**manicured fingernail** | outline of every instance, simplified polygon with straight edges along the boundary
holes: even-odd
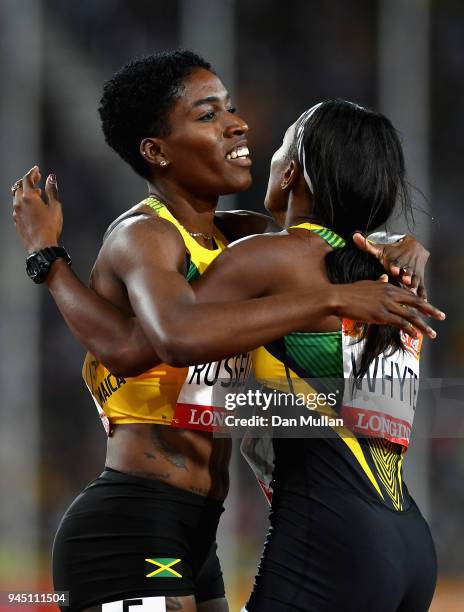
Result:
[[[428,333],[431,338],[435,338],[437,335],[437,334],[433,329],[429,328]]]
[[[439,315],[442,320],[446,319],[446,315],[445,313],[441,311],[439,314]]]
[[[50,182],[56,185],[57,183],[56,175],[53,173],[51,173],[48,178]]]

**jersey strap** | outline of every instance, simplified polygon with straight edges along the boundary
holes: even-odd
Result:
[[[148,206],[160,217],[172,223],[180,233],[184,242],[186,250],[189,256],[189,266],[186,277],[188,282],[193,281],[201,275],[220,252],[224,250],[227,244],[226,238],[219,232],[218,228],[214,227],[213,237],[217,248],[209,249],[198,243],[188,232],[163,203],[153,197],[148,197],[140,203]]]
[[[341,237],[337,234],[331,230],[323,226],[313,223],[305,222],[290,227],[287,229],[305,229],[314,233],[320,236],[327,244],[333,248],[341,248],[346,246],[346,241]]]

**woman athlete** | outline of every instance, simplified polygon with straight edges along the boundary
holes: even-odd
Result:
[[[271,394],[276,390],[286,393],[323,394],[316,412],[329,417],[343,416],[344,424],[331,427],[315,425],[300,438],[274,437],[272,451],[265,460],[265,440],[248,440],[244,449],[262,484],[270,484],[271,524],[254,588],[246,608],[248,612],[312,611],[317,612],[423,612],[429,609],[436,582],[436,557],[430,531],[402,479],[402,460],[408,445],[414,416],[421,340],[387,326],[358,326],[350,321],[326,315],[314,318],[309,326],[253,351],[253,374]],[[410,205],[405,179],[403,152],[394,128],[386,117],[345,101],[325,101],[306,112],[287,131],[281,148],[274,154],[265,205],[275,218],[285,218],[286,231],[281,234],[253,237],[234,245],[211,267],[196,293],[200,300],[222,287],[228,301],[315,287],[321,278],[340,283],[376,277],[382,272],[376,260],[357,251],[350,237],[358,226],[368,231],[388,222],[399,199],[408,213]],[[328,394],[340,391],[341,400],[331,407]],[[272,481],[265,479],[272,471]]]
[[[107,469],[73,504],[62,522],[56,541],[54,559],[55,587],[71,589],[74,610],[123,597],[174,596],[162,604],[168,608],[211,610],[225,610],[222,580],[214,549],[214,535],[227,485],[228,445],[207,433],[171,429],[179,393],[188,393],[182,407],[195,405],[195,386],[203,368],[197,367],[192,381],[186,368],[174,371],[168,364],[180,366],[235,355],[310,323],[315,313],[333,312],[357,319],[404,325],[414,324],[430,335],[434,333],[412,312],[399,310],[399,303],[414,305],[439,319],[439,312],[407,292],[372,282],[337,288],[326,282],[308,291],[298,303],[287,295],[231,304],[198,304],[186,279],[202,273],[225,241],[263,228],[263,217],[252,217],[255,226],[244,230],[244,215],[222,215],[221,233],[213,217],[218,195],[247,188],[250,178],[244,139],[247,126],[233,113],[221,82],[197,56],[185,52],[145,58],[123,69],[106,87],[101,110],[107,141],[149,181],[151,194],[157,194],[125,214],[110,228],[92,275],[92,285],[107,301],[85,288],[61,259],[54,263],[46,281],[73,332],[99,357],[87,359],[89,385],[109,422]],[[51,206],[43,208],[37,188],[38,172],[36,168],[25,177],[15,196],[15,220],[28,252],[55,246],[62,227],[53,178],[46,182]],[[160,362],[152,348],[166,364],[132,380],[111,376],[99,362],[108,363],[118,375],[117,365],[137,353],[145,366]],[[110,342],[119,349],[103,356]],[[147,336],[145,355],[141,328]]]

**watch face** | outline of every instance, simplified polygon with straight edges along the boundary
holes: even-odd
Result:
[[[42,283],[45,279],[51,264],[39,253],[34,253],[28,257],[26,261],[26,270],[29,277],[36,283]]]
[[[43,283],[46,278],[52,264],[59,258],[64,259],[69,266],[71,263],[71,258],[64,248],[58,246],[56,247],[47,247],[39,251],[30,254],[26,260],[26,270],[29,277],[36,283]]]

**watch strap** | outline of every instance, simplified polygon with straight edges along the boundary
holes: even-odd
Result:
[[[29,255],[26,260],[26,271],[28,275],[36,284],[40,284],[44,282],[48,274],[53,263],[58,259],[64,259],[69,266],[72,263],[71,258],[64,247],[56,246],[52,246],[34,252]]]
[[[60,246],[53,246],[51,247],[47,247],[37,252],[43,255],[43,256],[48,262],[52,263],[59,258],[64,259],[69,266],[72,262],[72,261],[68,253],[64,247]]]

